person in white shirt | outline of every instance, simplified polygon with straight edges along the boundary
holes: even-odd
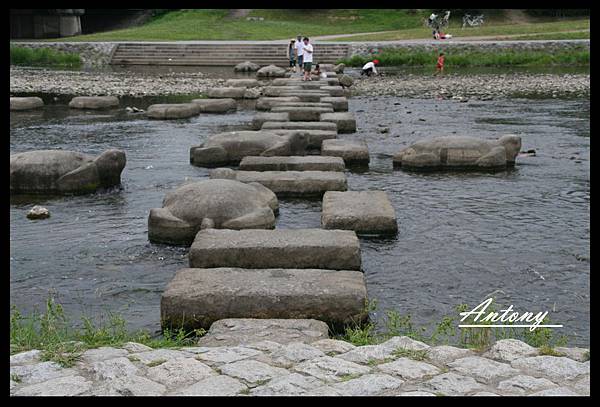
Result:
[[[367,74],[365,75],[369,76],[373,73],[374,74],[378,74],[378,73],[375,67],[379,62],[378,60],[374,60],[371,62],[366,63],[362,68],[361,75],[361,76]]]
[[[297,40],[295,44],[296,57],[300,71],[302,72],[303,66],[303,47],[304,45],[302,41],[302,36],[298,34],[297,39]]]
[[[313,46],[309,42],[309,37],[304,37],[303,41],[304,43],[303,50],[303,54],[304,76],[303,81],[311,81],[311,73],[313,58]]]

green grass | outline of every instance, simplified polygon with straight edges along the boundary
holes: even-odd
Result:
[[[137,342],[153,348],[171,348],[194,345],[196,338],[204,334],[205,330],[196,330],[188,332],[182,329],[173,330],[165,329],[160,337],[152,337],[147,331],[127,331],[126,322],[121,316],[109,314],[99,323],[94,323],[90,318],[82,317],[82,327],[77,328],[66,318],[62,306],[55,302],[53,298],[49,298],[46,303],[45,312],[34,312],[26,317],[13,307],[11,311],[10,324],[10,338],[11,354],[34,349],[42,350],[41,360],[51,360],[68,367],[74,364],[85,350],[105,346],[118,347],[127,342]]]
[[[588,49],[573,49],[560,50],[553,52],[508,50],[503,52],[492,51],[488,52],[480,51],[455,51],[449,50],[445,51],[445,67],[501,66],[578,65],[587,65],[590,61],[590,53]],[[378,59],[381,66],[435,66],[439,54],[439,50],[425,51],[413,51],[402,49],[383,48],[376,54],[368,56],[362,56],[358,55],[338,61],[350,66],[359,67],[374,59]]]
[[[569,40],[586,39],[590,39],[590,32],[588,29],[587,31],[557,33],[536,34],[532,35],[519,36],[511,38],[511,40]]]
[[[504,36],[528,34],[536,34],[545,35],[550,32],[556,35],[562,31],[590,30],[590,18],[584,19],[567,19],[551,22],[524,23],[518,24],[508,24],[504,23],[496,24],[485,24],[479,27],[475,27],[462,29],[460,22],[451,22],[449,28],[445,30],[448,33],[452,34],[454,39],[460,40],[461,37],[498,36]],[[431,29],[421,26],[415,28],[399,30],[376,34],[367,34],[359,36],[349,37],[341,37],[328,40],[330,41],[386,41],[420,39],[431,39]]]
[[[264,21],[247,21],[246,18],[232,19],[227,18],[228,9],[199,9],[174,11],[158,17],[141,26],[101,33],[65,38],[64,41],[141,41],[208,40],[269,40],[294,38],[299,34],[311,37],[321,35],[339,34],[389,30],[401,30],[420,26],[427,11],[411,14],[409,10],[391,9],[341,9],[336,10],[304,9],[255,9],[248,15],[252,17],[263,17]]]
[[[61,67],[80,67],[82,63],[79,54],[73,53],[67,53],[58,51],[48,48],[29,48],[25,47],[11,46],[10,49],[10,64],[13,65],[38,66]]]

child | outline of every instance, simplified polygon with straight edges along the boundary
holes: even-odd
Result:
[[[436,73],[443,73],[445,59],[445,55],[442,51],[439,55],[437,62],[436,69]]]

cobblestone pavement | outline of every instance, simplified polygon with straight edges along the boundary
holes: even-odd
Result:
[[[395,337],[381,344],[356,347],[344,341],[323,339],[310,343],[293,342],[285,345],[265,340],[241,346],[189,347],[178,349],[152,349],[141,344],[129,343],[121,348],[105,347],[86,351],[72,368],[63,368],[55,363],[40,360],[41,352],[36,350],[16,354],[10,357],[10,394],[15,396],[36,395],[302,395],[381,395],[386,396],[407,395],[590,395],[590,363],[587,348],[556,348],[563,356],[541,356],[537,349],[514,339],[498,341],[487,351],[479,352],[448,346],[431,346],[405,337]]]

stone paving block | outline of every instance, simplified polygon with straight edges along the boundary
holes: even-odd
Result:
[[[574,390],[580,394],[585,395],[589,395],[590,393],[590,375],[587,375],[577,380],[572,386]]]
[[[289,343],[278,350],[272,353],[271,358],[276,365],[288,368],[298,363],[308,360],[323,356],[326,356],[322,351],[310,345],[298,342],[293,343]]]
[[[533,376],[540,377],[538,376],[546,377],[554,381],[572,380],[582,375],[589,374],[589,363],[587,366],[583,363],[575,361],[566,357],[544,356],[536,356],[513,360],[511,364],[514,368],[519,369]]]
[[[391,375],[398,376],[405,380],[412,380],[421,379],[428,376],[433,376],[442,372],[436,367],[428,363],[414,360],[402,357],[394,361],[378,365],[377,368],[383,372]]]
[[[180,104],[156,104],[149,106],[146,112],[147,117],[151,119],[181,119],[196,116],[200,113],[200,105],[193,103],[182,103]]]
[[[295,342],[310,343],[328,338],[329,327],[324,322],[312,319],[260,319],[238,318],[236,319],[222,319],[213,323],[206,335],[199,339],[198,344],[206,346],[221,346],[246,345],[250,346],[259,342],[268,342],[276,344],[284,344]]]
[[[323,171],[237,171],[226,168],[218,168],[210,172],[210,179],[231,179],[246,183],[256,182],[264,186],[269,189],[279,197],[286,196],[315,197],[319,197],[328,191],[345,191],[347,188],[347,181],[346,176],[343,172]]]
[[[149,379],[162,384],[169,388],[177,388],[193,384],[217,373],[208,366],[201,362],[190,357],[191,358],[179,358],[170,360],[157,366],[151,367],[147,371],[146,375]]]
[[[321,222],[323,228],[328,229],[336,229],[353,230],[358,234],[395,234],[398,230],[395,211],[385,191],[349,191],[343,192],[329,191],[324,194],[323,198]]]
[[[237,109],[237,103],[235,99],[231,98],[222,98],[218,99],[193,99],[191,102],[199,106],[201,113],[226,113],[238,110]]]
[[[31,350],[29,351],[21,352],[10,356],[10,365],[20,365],[38,362],[40,361],[40,357],[42,352],[39,350]]]
[[[225,83],[226,88],[227,87],[256,87],[260,86],[260,84],[258,80],[254,79],[228,79]]]
[[[356,346],[348,342],[340,340],[330,339],[322,339],[311,343],[311,345],[318,349],[330,356],[348,352],[356,348]]]
[[[349,112],[335,112],[333,113],[325,113],[321,114],[321,121],[329,122],[333,122],[337,125],[338,133],[352,133],[356,132],[356,120],[353,114]]]
[[[520,373],[519,371],[513,368],[508,364],[494,361],[478,356],[470,356],[458,359],[448,364],[448,366],[460,373],[474,377],[482,381],[487,382],[500,378],[514,376]]]
[[[253,117],[251,126],[253,130],[260,130],[264,124],[264,123],[269,122],[289,122],[289,117],[287,112],[259,112]]]
[[[365,364],[373,362],[383,362],[384,360],[392,358],[394,350],[388,348],[382,347],[379,345],[365,345],[356,347],[349,351],[349,352],[338,355],[336,357],[356,363]]]
[[[279,106],[275,106],[271,108],[271,112],[276,113],[287,113],[290,121],[320,121],[321,115],[324,113],[332,113],[334,108],[320,107],[295,107]]]
[[[251,349],[240,346],[229,347],[223,346],[221,347],[210,348],[209,351],[198,354],[195,358],[210,364],[221,364],[230,363],[262,355],[262,352],[254,349]]]
[[[341,139],[333,139],[329,140],[324,140],[321,149],[321,154],[325,156],[335,156],[343,158],[347,165],[359,164],[362,165],[367,165],[370,161],[368,148],[366,143],[364,141]]]
[[[263,89],[264,96],[269,97],[292,96],[294,95],[282,95],[282,93],[303,92],[303,88],[298,85],[293,85],[289,86],[288,85],[284,86],[268,86]]]
[[[325,383],[311,376],[306,376],[296,373],[292,373],[281,377],[275,377],[266,384],[258,387],[253,388],[250,392],[251,395],[262,396],[283,396],[304,395],[312,389],[319,387]]]
[[[98,396],[156,396],[163,395],[167,390],[165,386],[161,384],[140,376],[134,375],[129,375],[115,378],[104,382],[100,382],[100,386],[94,386],[90,391],[91,395]]]
[[[92,386],[92,382],[87,380],[81,376],[65,376],[52,379],[39,383],[23,387],[18,390],[13,394],[16,396],[77,396],[89,390]]]
[[[156,363],[162,361],[166,361],[177,358],[188,357],[193,357],[193,355],[186,352],[169,349],[156,349],[156,350],[144,352],[129,354],[128,357],[131,360],[135,360],[147,365]]]
[[[420,341],[415,340],[406,336],[395,336],[390,339],[378,345],[378,346],[394,351],[401,349],[417,351],[426,350],[430,348],[430,346]]]
[[[427,349],[427,357],[429,361],[439,365],[445,365],[457,359],[469,356],[473,356],[475,355],[473,351],[468,349],[454,347],[452,346],[442,345]]]
[[[477,382],[472,377],[459,375],[453,372],[448,372],[434,377],[422,384],[423,386],[436,394],[451,395],[465,395],[480,390],[484,390],[485,386]]]
[[[554,388],[548,389],[532,393],[531,393],[527,396],[579,396],[581,395],[572,390],[566,387],[556,387]]]
[[[38,97],[10,97],[10,111],[17,111],[34,109],[43,107],[44,103],[42,99]]]
[[[71,375],[75,374],[75,370],[61,367],[60,365],[54,362],[47,361],[38,363],[25,365],[16,365],[10,366],[10,376],[16,375],[22,384],[33,384],[45,381],[59,377]]]
[[[301,102],[299,101],[291,102],[283,100],[275,100],[272,104],[271,108],[280,107],[300,108],[301,107],[308,108],[306,107],[315,108],[329,108],[333,109],[332,103],[314,102]],[[287,99],[285,98],[276,98],[279,99]],[[328,111],[330,112],[334,110]]]
[[[209,88],[207,91],[207,96],[210,98],[227,98],[240,99],[244,98],[245,90],[247,90],[243,87],[223,87],[221,88]]]
[[[389,391],[397,390],[403,385],[404,381],[386,374],[367,374],[360,377],[343,382],[330,385],[339,394],[345,396],[368,396],[377,395]]]
[[[516,339],[503,339],[494,343],[488,352],[486,352],[483,356],[501,361],[511,362],[513,360],[528,356],[534,356],[538,355],[538,350],[524,342]]]
[[[139,369],[127,357],[118,357],[102,361],[97,361],[90,364],[84,362],[80,365],[82,369],[89,372],[97,380],[110,380],[119,377],[138,374]]]
[[[110,359],[129,355],[128,354],[128,351],[124,349],[120,349],[109,347],[101,347],[99,348],[86,350],[81,356],[81,360],[88,363]]]
[[[323,357],[303,362],[297,365],[293,369],[294,371],[310,375],[327,382],[337,382],[342,381],[344,377],[355,375],[362,375],[370,372],[370,368],[335,357],[323,356]]]
[[[247,269],[221,268],[219,269],[188,269],[180,270],[168,285],[161,299],[161,318],[163,326],[184,326],[188,328],[207,328],[215,321],[226,318],[311,318],[321,320],[334,329],[341,329],[345,324],[353,322],[362,323],[369,317],[364,312],[364,304],[367,297],[363,274],[358,271],[345,270],[283,269]]]
[[[240,163],[239,169],[245,171],[345,171],[345,165],[343,159],[339,157],[334,157],[316,156],[293,156],[281,157],[275,156],[271,157],[255,156],[248,156],[242,159]]]
[[[576,347],[572,348],[560,347],[556,347],[554,350],[558,353],[564,356],[577,361],[582,362],[586,362],[589,358],[589,349]]]
[[[248,389],[248,387],[239,381],[231,377],[223,375],[213,376],[200,381],[188,387],[173,393],[173,395],[200,396],[232,396]]]
[[[518,375],[509,379],[501,381],[496,388],[504,394],[523,394],[555,387],[558,387],[558,385],[545,378],[535,378],[531,376],[523,375]]]
[[[273,106],[284,102],[293,103],[299,103],[301,98],[295,97],[268,97],[260,97],[257,101],[255,106],[256,110],[270,110]]]
[[[280,268],[311,269],[324,269],[320,271],[313,270],[313,275],[328,275],[324,270],[361,270],[360,244],[356,234],[350,231],[313,229],[238,230],[218,229],[204,229],[197,234],[189,254],[190,267],[195,268],[226,267],[236,267],[254,269]],[[231,272],[232,278],[237,273]],[[282,279],[287,275],[281,274]]]
[[[335,112],[347,112],[348,110],[348,99],[345,97],[338,97],[328,96],[330,97],[325,97],[321,98],[321,102],[324,103],[330,103],[332,106]]]
[[[265,363],[253,360],[243,360],[223,365],[220,368],[221,374],[243,380],[250,387],[255,387],[262,384],[271,379],[289,374],[289,373],[286,369],[271,366]]]
[[[126,350],[131,353],[135,353],[139,352],[150,351],[154,349],[150,347],[139,343],[132,342],[128,342],[124,344],[122,348]]]
[[[263,123],[261,130],[319,130],[332,131],[337,133],[337,126],[335,123],[327,122],[302,122],[280,121],[268,121]]]
[[[423,391],[407,391],[409,392],[404,392],[397,395],[398,396],[434,396],[435,398],[435,394],[429,392]]]

